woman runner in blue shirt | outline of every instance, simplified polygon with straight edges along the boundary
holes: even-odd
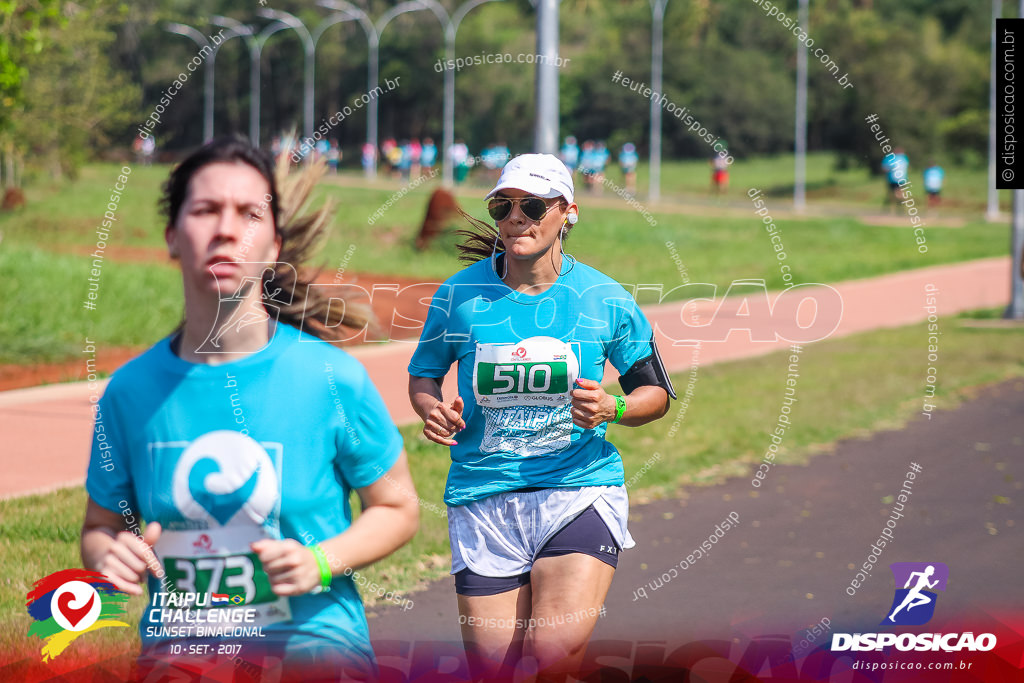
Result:
[[[446,487],[452,560],[464,642],[475,677],[508,677],[521,657],[534,657],[544,675],[557,677],[577,672],[612,579],[619,550],[634,545],[626,528],[628,509],[621,457],[604,436],[609,423],[640,426],[665,415],[673,389],[655,347],[652,329],[630,293],[610,278],[563,253],[562,243],[579,218],[571,176],[563,163],[550,154],[526,154],[509,161],[487,199],[495,227],[476,221],[477,232],[464,231],[463,259],[476,262],[448,279],[433,297],[420,341],[409,366],[411,399],[428,439],[451,448],[452,463]],[[600,384],[607,360],[620,372],[624,396],[608,395]],[[458,362],[458,395],[450,402],[443,401],[441,381]]]
[[[414,535],[419,514],[401,438],[364,368],[354,358],[317,337],[332,338],[326,323],[327,302],[298,270],[330,219],[326,208],[312,215],[297,214],[324,166],[313,167],[279,193],[270,157],[237,138],[221,138],[199,149],[173,170],[164,191],[165,235],[170,253],[181,265],[185,304],[184,320],[176,331],[116,372],[95,408],[96,422],[86,487],[89,496],[80,546],[84,567],[103,572],[117,588],[138,595],[147,576],[150,599],[139,625],[144,649],[139,661],[140,678],[185,681],[241,660],[254,667],[282,667],[287,680],[315,681],[373,677],[375,669],[363,608],[355,584],[359,569],[392,553]],[[364,511],[353,523],[348,496],[355,489]],[[346,324],[359,326],[366,321],[346,313]],[[200,608],[178,610],[184,598]],[[226,619],[229,611],[239,611],[241,619]]]

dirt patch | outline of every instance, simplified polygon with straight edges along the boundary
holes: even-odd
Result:
[[[325,271],[315,280],[319,284],[340,286],[337,292],[324,292],[329,295],[339,294],[355,304],[368,305],[373,311],[375,324],[371,329],[352,333],[342,346],[348,346],[373,342],[377,343],[394,339],[406,339],[418,337],[429,308],[429,300],[441,282],[400,276],[363,273],[346,273],[344,278],[338,280],[332,271]]]
[[[123,263],[158,263],[169,265],[174,263],[170,258],[166,247],[136,246],[112,244],[108,244],[104,251],[104,258]],[[84,256],[89,256],[95,250],[95,246],[81,245],[53,245],[49,247],[55,251]]]
[[[80,359],[76,360],[51,363],[36,363],[25,365],[0,365],[0,391],[5,391],[47,384],[87,380],[86,364]],[[109,374],[131,359],[143,352],[143,348],[102,348],[97,350],[96,359],[96,372]]]

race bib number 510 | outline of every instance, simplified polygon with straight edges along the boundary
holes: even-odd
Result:
[[[517,344],[476,344],[473,383],[475,397],[479,406],[498,407],[513,405],[536,405],[559,406],[569,402],[571,391],[580,371],[578,359],[570,344],[550,337],[531,337]]]

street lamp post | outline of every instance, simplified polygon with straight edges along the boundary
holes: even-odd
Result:
[[[243,37],[247,45],[250,56],[250,95],[249,118],[249,138],[253,145],[259,147],[259,117],[258,94],[257,90],[259,86],[258,59],[258,49],[256,53],[257,59],[253,59],[253,49],[257,41],[252,27],[244,24],[230,17],[216,15],[210,18],[213,25],[225,28],[230,32],[225,36],[224,43],[235,37]]]
[[[358,21],[366,33],[369,54],[368,65],[368,93],[374,93],[378,87],[379,75],[379,38],[387,24],[396,17],[407,12],[428,9],[417,0],[408,0],[393,7],[386,12],[374,23],[362,9],[345,0],[319,0],[317,4],[324,8],[343,13]],[[378,108],[377,97],[373,96],[368,104],[367,119],[367,140],[374,148],[373,164],[367,168],[367,176],[376,177],[378,138]]]
[[[255,119],[250,119],[250,124],[254,131],[253,139],[255,144],[259,145],[261,126],[261,60],[262,50],[271,35],[290,27],[282,22],[276,22],[265,27],[258,35],[250,46],[251,67],[250,78],[250,89],[253,94],[255,114]]]
[[[534,151],[540,153],[558,154],[559,112],[559,77],[558,68],[559,10],[560,0],[530,0],[537,10],[536,41],[537,58],[535,94],[536,120],[535,124]]]
[[[649,202],[656,202],[660,200],[660,182],[662,131],[662,113],[660,103],[652,96],[650,107],[650,123]],[[651,0],[652,16],[652,61],[651,72],[652,90],[660,97],[663,93],[662,71],[663,63],[663,27],[664,17],[668,0]]]
[[[418,0],[435,13],[444,30],[445,40],[446,67],[444,71],[443,136],[443,183],[449,186],[453,185],[453,169],[450,156],[450,150],[454,142],[455,71],[453,68],[446,68],[455,60],[455,43],[458,27],[469,11],[484,3],[502,0],[470,0],[459,7],[450,18],[446,9],[436,0]]]
[[[204,63],[204,115],[203,138],[204,143],[212,139],[214,134],[214,63],[218,47],[213,47],[210,56]],[[167,23],[164,28],[169,32],[187,37],[194,41],[200,49],[211,47],[206,35],[194,28],[180,23]]]
[[[315,47],[327,28],[344,21],[352,20],[352,16],[347,11],[324,19],[311,33],[298,18],[291,14],[280,10],[260,9],[256,13],[265,18],[275,19],[277,23],[269,25],[261,36],[262,40],[257,47],[255,62],[257,65],[255,75],[251,75],[251,87],[258,87],[259,83],[258,63],[260,50],[268,37],[282,28],[291,28],[299,34],[304,46],[304,121],[305,135],[307,142],[313,137],[315,100]],[[250,122],[250,129],[254,128],[258,137],[258,111],[257,114],[257,123]]]
[[[304,50],[304,129],[307,140],[312,138],[314,123],[314,91],[315,43],[310,33],[303,23],[295,16],[285,11],[266,8],[259,8],[256,13],[261,17],[274,20],[296,31],[302,41]]]
[[[1024,280],[1022,280],[1021,266],[1022,252],[1024,252],[1024,190],[1017,189],[1013,191],[1013,210],[1010,245],[1011,253],[1011,301],[1003,317],[1017,320],[1024,319]],[[1018,17],[1024,17],[1024,0],[1018,0]]]
[[[807,63],[808,49],[806,44],[798,40],[797,61],[797,73],[795,115],[795,156],[794,179],[794,210],[802,213],[806,207],[806,164],[807,142],[807,98],[808,78]],[[799,0],[799,20],[800,24],[806,32],[809,23],[809,15],[808,0]]]

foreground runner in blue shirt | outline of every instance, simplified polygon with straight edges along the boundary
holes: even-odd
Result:
[[[571,177],[564,164],[552,155],[526,154],[509,161],[489,198],[488,210],[497,227],[477,221],[461,248],[465,259],[476,262],[444,283],[434,296],[417,350],[410,363],[410,396],[428,439],[451,447],[452,464],[446,486],[452,559],[463,637],[475,677],[506,679],[521,656],[535,657],[546,675],[570,674],[577,670],[609,587],[620,550],[634,545],[626,527],[628,508],[621,457],[604,436],[610,422],[639,426],[665,415],[673,389],[655,347],[651,327],[629,292],[609,277],[563,253],[562,243],[579,218]],[[608,395],[600,384],[607,360],[620,372],[624,396]],[[454,362],[458,364],[458,397],[444,403],[440,384]]]
[[[237,138],[222,138],[203,147],[176,167],[165,187],[166,239],[172,257],[181,263],[185,303],[184,323],[172,334],[115,373],[98,405],[87,483],[89,498],[82,535],[83,566],[103,572],[121,590],[138,595],[147,573],[150,598],[141,621],[140,679],[186,681],[234,661],[283,671],[285,681],[372,677],[375,670],[363,607],[355,585],[359,569],[393,552],[411,538],[417,526],[418,508],[400,436],[364,368],[349,355],[299,328],[330,336],[306,311],[323,311],[323,304],[299,277],[302,254],[327,222],[328,214],[296,215],[313,183],[297,184],[304,196],[279,197],[270,158]],[[348,499],[354,489],[363,503],[363,514],[353,523]],[[348,326],[366,322],[349,316]]]

